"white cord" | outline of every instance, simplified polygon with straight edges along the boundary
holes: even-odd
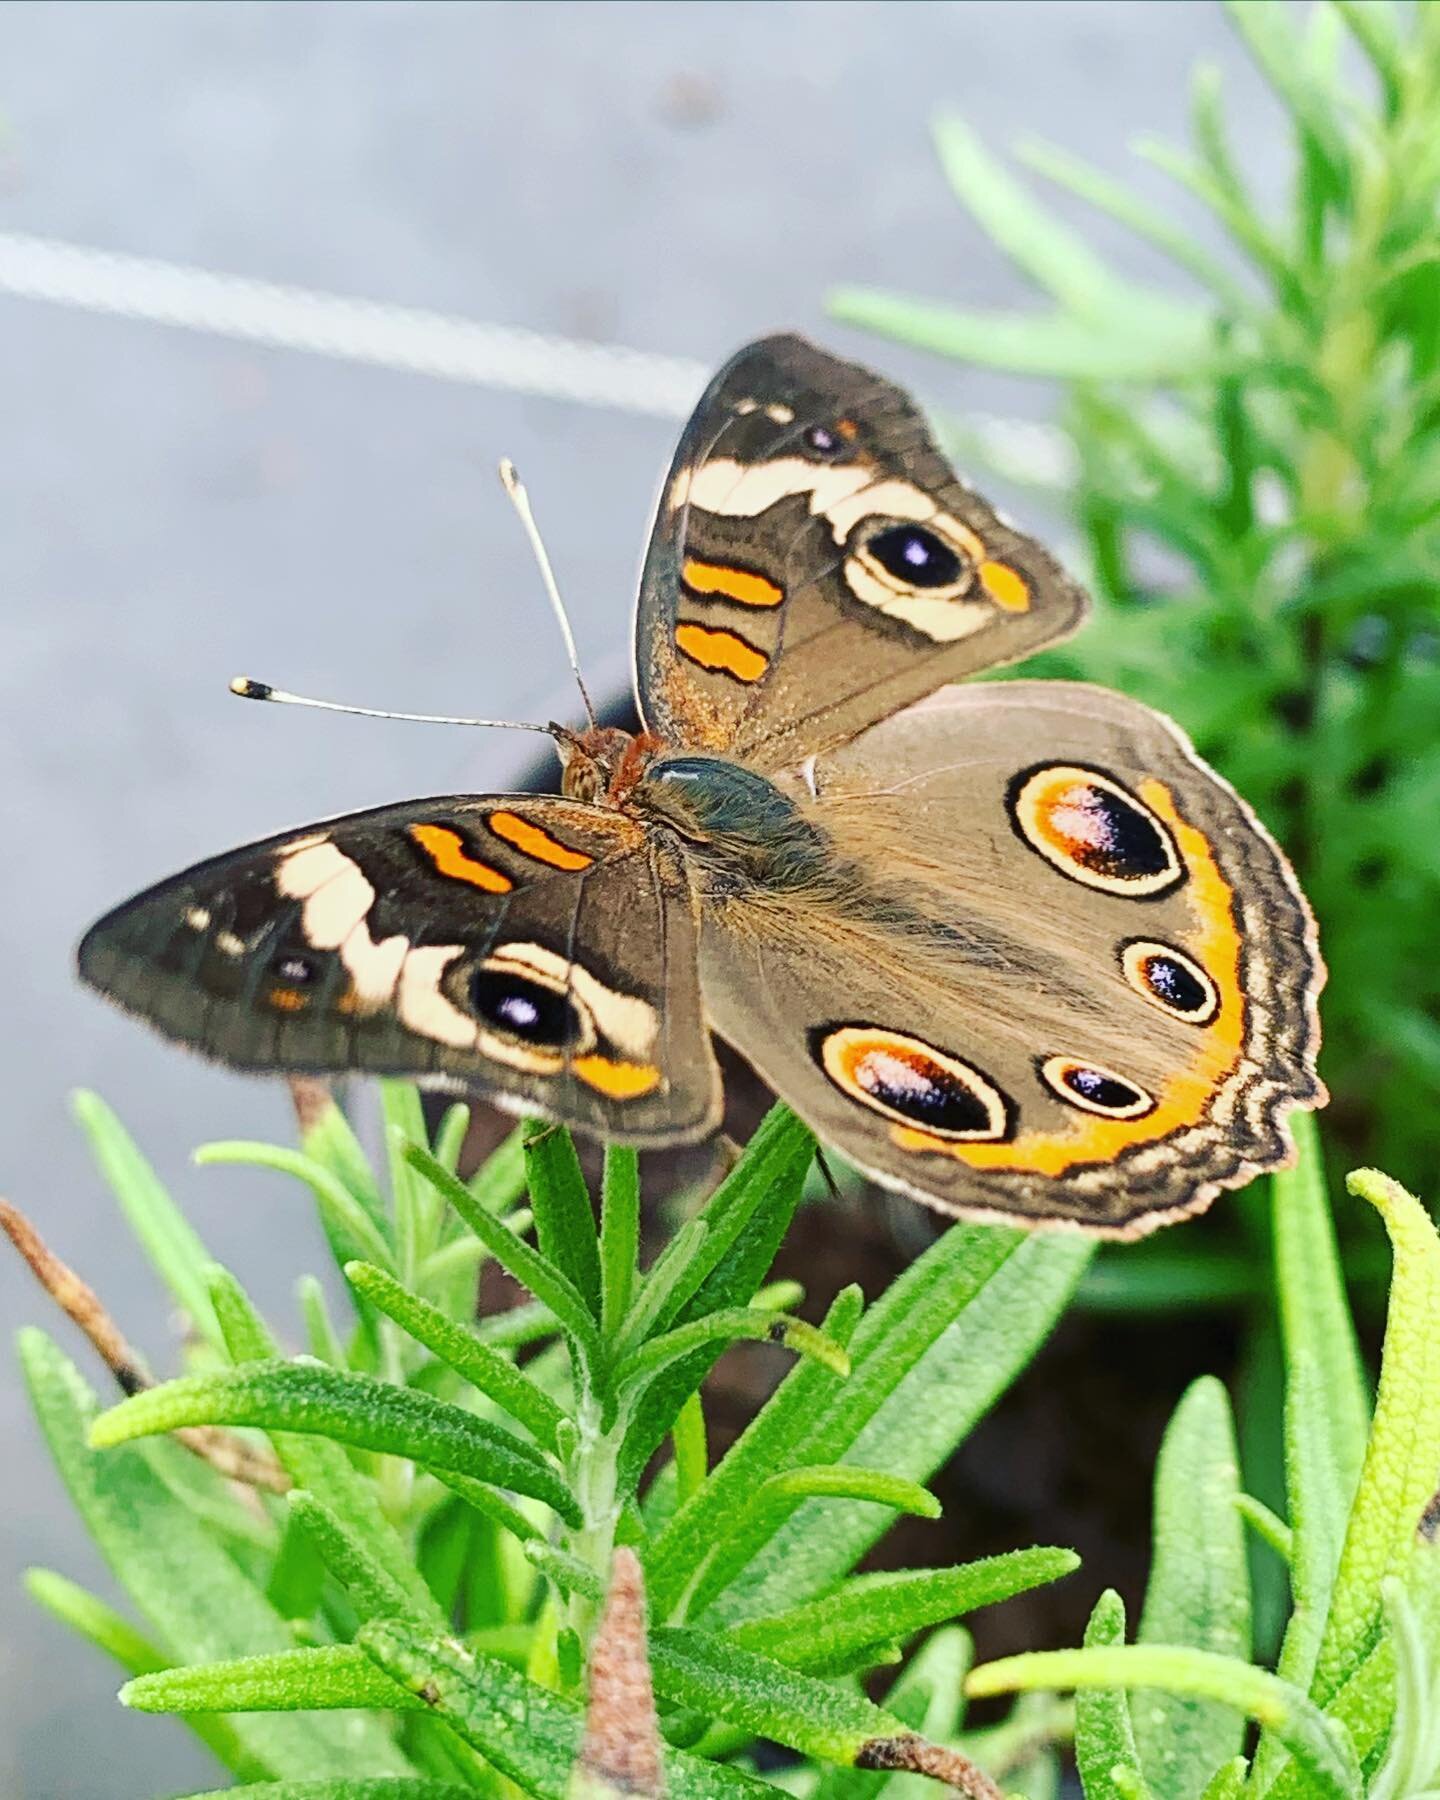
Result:
[[[475,385],[665,418],[686,418],[705,385],[710,370],[697,360],[591,343],[414,308],[341,296],[28,234],[0,231],[0,293]],[[997,466],[1013,465],[1029,481],[1063,486],[1074,458],[1067,437],[1050,426],[969,414],[965,421]]]

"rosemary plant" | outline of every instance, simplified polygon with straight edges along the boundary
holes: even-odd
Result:
[[[1373,1170],[1351,1178],[1388,1227],[1397,1259],[1384,1358],[1373,1411],[1354,1337],[1313,1130],[1300,1169],[1273,1181],[1275,1284],[1286,1367],[1287,1522],[1243,1491],[1225,1388],[1202,1378],[1177,1407],[1157,1468],[1153,1572],[1133,1644],[1118,1595],[1101,1593],[1083,1648],[1017,1656],[972,1669],[964,1616],[1049,1580],[1091,1578],[1063,1546],[886,1574],[855,1571],[895,1514],[938,1515],[925,1482],[1038,1349],[1087,1264],[1081,1239],[955,1226],[867,1309],[855,1287],[833,1296],[817,1328],[788,1310],[801,1296],[762,1284],[804,1186],[814,1143],[795,1117],[776,1107],[731,1173],[639,1272],[637,1164],[627,1151],[608,1153],[598,1223],[570,1140],[555,1127],[522,1127],[467,1181],[455,1172],[467,1114],[455,1108],[430,1143],[413,1089],[385,1087],[389,1180],[375,1174],[338,1107],[309,1108],[302,1148],[212,1144],[198,1160],[255,1163],[308,1186],[345,1285],[349,1318],[336,1320],[315,1278],[298,1288],[307,1354],[285,1357],[234,1274],[215,1266],[118,1121],[90,1095],[78,1107],[101,1168],[188,1322],[185,1374],[157,1386],[95,1297],[11,1208],[4,1225],[129,1394],[109,1411],[44,1333],[22,1333],[22,1359],[36,1414],[71,1497],[134,1607],[132,1620],[51,1570],[30,1573],[32,1597],[120,1664],[125,1705],[187,1719],[247,1800],[451,1800],[470,1792],[551,1800],[610,1791],[591,1764],[657,1742],[647,1702],[586,1736],[583,1697],[627,1692],[594,1635],[614,1569],[629,1585],[609,1611],[638,1633],[644,1573],[662,1788],[675,1800],[847,1800],[931,1775],[977,1800],[1054,1800],[1063,1759],[1073,1754],[1088,1800],[1207,1800],[1236,1795],[1421,1800],[1440,1785],[1440,1589],[1433,1495],[1440,1463],[1440,1239],[1418,1202]],[[746,1336],[786,1345],[796,1363],[724,1457],[708,1457],[700,1386],[722,1347]],[[1246,1526],[1287,1572],[1294,1605],[1275,1670],[1252,1663]],[[489,1257],[530,1290],[529,1303],[474,1319],[476,1274]],[[1022,1692],[1001,1723],[967,1727],[966,1698]]]

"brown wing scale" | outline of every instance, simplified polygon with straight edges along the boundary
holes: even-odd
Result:
[[[1012,528],[956,477],[912,402],[893,384],[793,337],[773,337],[745,348],[716,376],[682,437],[662,493],[643,579],[637,631],[638,680],[643,712],[652,730],[676,746],[731,753],[762,769],[779,769],[832,746],[961,675],[1024,656],[1075,629],[1086,609],[1085,596],[1041,547]]]
[[[1077,684],[1020,682],[948,690],[814,763],[808,812],[853,871],[842,901],[716,896],[706,908],[701,971],[714,1022],[824,1137],[881,1180],[955,1214],[1066,1222],[1120,1236],[1145,1232],[1292,1156],[1285,1113],[1321,1104],[1316,997],[1324,976],[1309,912],[1284,858],[1251,813],[1166,720],[1122,696]]]
[[[95,925],[79,947],[83,979],[172,1037],[232,1067],[262,1072],[337,1073],[351,1070],[407,1076],[636,1143],[684,1141],[714,1128],[720,1091],[699,1002],[693,898],[676,863],[640,824],[610,809],[528,796],[423,800],[337,819],[203,863],[131,900]]]

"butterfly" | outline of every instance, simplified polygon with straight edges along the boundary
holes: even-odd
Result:
[[[751,343],[719,370],[683,433],[659,498],[634,625],[640,732],[551,727],[563,764],[561,792],[410,800],[291,831],[200,864],[127,902],[91,928],[78,950],[83,980],[173,1038],[242,1071],[405,1076],[637,1147],[696,1141],[717,1129],[723,1097],[710,1034],[730,1042],[829,1145],[877,1181],[953,1215],[1138,1235],[1293,1157],[1286,1113],[1321,1105],[1316,998],[1325,976],[1310,911],[1284,855],[1247,806],[1166,718],[1121,694],[1081,683],[1028,680],[952,685],[1064,638],[1084,620],[1088,599],[1057,562],[956,478],[915,406],[897,386],[791,335]]]

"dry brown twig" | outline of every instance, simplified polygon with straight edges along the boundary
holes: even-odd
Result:
[[[615,1796],[632,1795],[658,1800],[664,1794],[660,1741],[647,1646],[645,1589],[639,1562],[632,1549],[621,1547],[614,1551],[609,1595],[591,1647],[589,1671],[589,1700],[583,1744],[571,1784],[572,1800],[614,1800]]]
[[[129,1395],[154,1385],[139,1354],[133,1349],[93,1289],[49,1249],[29,1219],[10,1203],[0,1198],[0,1226],[50,1296],[85,1335],[110,1370],[122,1392]],[[246,1486],[283,1494],[292,1486],[291,1479],[274,1459],[221,1427],[180,1428],[170,1435],[226,1477]]]
[[[319,1077],[293,1076],[286,1079],[302,1142],[336,1102],[329,1082]]]

